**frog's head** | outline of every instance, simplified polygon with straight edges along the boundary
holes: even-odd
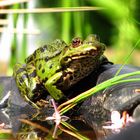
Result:
[[[100,63],[101,58],[105,49],[105,45],[101,43],[96,35],[90,35],[83,41],[79,38],[74,38],[69,46],[68,46],[66,50],[64,50],[63,54],[60,60],[62,68],[65,70],[65,79],[67,79],[67,83],[69,83],[69,85],[72,85],[79,81],[83,78],[90,74],[93,71],[97,68]]]
[[[83,41],[79,38],[77,37],[73,39],[72,40],[72,41],[69,47],[68,46],[64,53],[62,54],[64,54],[61,59],[62,66],[63,65],[68,65],[70,63],[81,59],[82,60],[81,63],[83,63],[84,59],[94,61],[98,61],[102,55],[105,49],[105,45],[100,42],[98,36],[96,35],[90,34],[92,35],[90,35]]]

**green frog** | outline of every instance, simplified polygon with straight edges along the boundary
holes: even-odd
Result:
[[[105,45],[99,41],[98,37],[95,35],[90,34],[83,42],[80,38],[76,37],[72,39],[71,43],[68,46],[63,40],[57,39],[52,42],[41,47],[34,51],[35,52],[25,59],[25,62],[27,63],[23,64],[17,63],[14,68],[14,72],[13,74],[14,76],[19,89],[24,98],[35,106],[36,106],[35,101],[36,100],[43,94],[47,94],[47,91],[51,96],[51,97],[58,101],[64,97],[65,96],[62,91],[65,90],[69,89],[71,86],[75,84],[95,70],[101,62],[103,57],[103,53],[105,49]]]

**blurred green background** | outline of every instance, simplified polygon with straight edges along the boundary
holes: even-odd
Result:
[[[24,59],[36,49],[44,44],[49,42],[57,38],[63,39],[68,43],[70,43],[71,39],[76,36],[82,37],[84,40],[88,34],[96,34],[100,36],[101,41],[107,45],[107,49],[105,54],[109,59],[115,63],[123,63],[125,58],[129,55],[135,44],[140,38],[140,26],[139,22],[140,16],[140,0],[52,0],[29,0],[29,2],[21,3],[8,6],[1,7],[1,9],[18,9],[25,8],[23,9],[42,8],[58,8],[71,7],[81,7],[85,6],[96,7],[101,7],[101,10],[84,11],[74,12],[60,12],[40,13],[36,13],[32,14],[28,13],[24,14],[1,14],[0,17],[8,19],[9,23],[6,27],[14,29],[22,30],[27,29],[27,32],[13,33],[9,32],[1,31],[0,36],[0,75],[12,75],[12,69],[15,63],[19,62],[24,63]],[[130,57],[128,63],[140,66],[140,43]],[[34,33],[35,30],[39,31],[39,34]],[[2,28],[6,25],[0,25]],[[2,56],[3,54],[6,58]]]

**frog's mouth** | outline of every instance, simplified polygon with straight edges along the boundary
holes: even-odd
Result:
[[[100,51],[96,50],[89,50],[91,51],[83,52],[82,52],[78,54],[73,55],[70,57],[72,60],[84,58],[91,57],[91,58],[95,58],[101,55],[102,51],[98,50]]]
[[[104,51],[99,50],[88,50],[90,51],[82,52],[78,53],[78,52],[70,56],[68,56],[62,59],[61,62],[62,65],[67,65],[72,62],[77,60],[81,60],[86,59],[95,60],[97,58],[98,59],[99,55],[100,57],[103,52]]]

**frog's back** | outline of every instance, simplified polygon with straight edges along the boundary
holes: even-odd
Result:
[[[43,46],[34,51],[34,53],[28,57],[27,57],[25,61],[27,62],[25,63],[30,63],[30,62],[38,60],[45,59],[46,61],[60,54],[63,50],[63,49],[67,47],[67,45],[63,40],[57,39],[55,40],[54,41]]]

